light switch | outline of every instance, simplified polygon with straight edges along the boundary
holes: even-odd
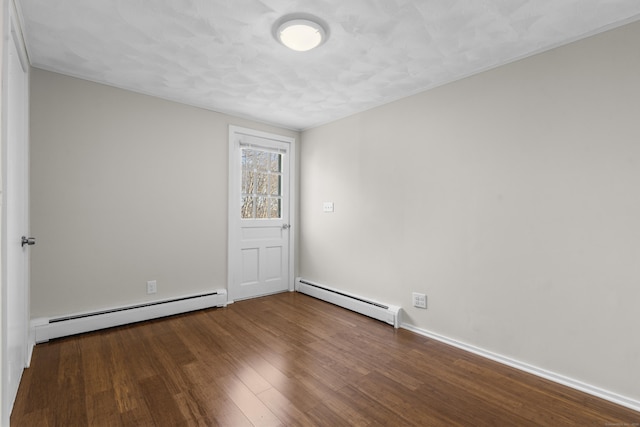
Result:
[[[334,212],[334,203],[332,202],[324,202],[323,205],[323,212],[328,213]]]

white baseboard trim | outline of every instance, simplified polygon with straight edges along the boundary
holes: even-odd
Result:
[[[66,316],[58,316],[54,318],[42,318],[32,319],[31,326],[35,343],[47,342],[51,339],[123,325],[213,307],[223,307],[227,305],[227,292],[223,288],[204,294],[188,295],[172,299],[152,301],[140,304],[126,306],[103,310],[97,312],[79,313]]]
[[[529,364],[468,344],[417,327],[403,322],[400,327],[424,336],[492,360],[511,367],[592,395],[628,408],[640,412],[640,401],[591,385]]]

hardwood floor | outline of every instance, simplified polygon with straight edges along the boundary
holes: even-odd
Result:
[[[640,425],[640,413],[630,410],[442,344],[297,293],[287,293],[235,303],[226,308],[212,309],[56,340],[36,346],[31,367],[25,371],[11,419],[13,426],[297,426],[317,425],[324,426],[356,425],[361,426],[483,426],[573,425],[586,426]]]

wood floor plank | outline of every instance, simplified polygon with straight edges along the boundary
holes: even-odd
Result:
[[[340,414],[341,419],[345,421],[348,425],[367,426],[371,425],[373,421],[372,406],[363,411],[361,406],[355,405],[349,400],[344,398],[344,394],[332,393],[322,402],[325,407],[336,414]]]
[[[257,395],[260,400],[287,426],[309,426],[314,425],[313,421],[306,416],[299,408],[275,388],[270,388],[265,390]]]
[[[254,359],[254,366],[256,370],[261,376],[269,381],[271,385],[290,400],[300,411],[305,412],[309,410],[315,406],[323,396],[323,394],[307,387],[306,384],[295,377],[289,377],[284,374],[267,361],[263,359],[262,360]]]
[[[106,346],[99,350],[108,356],[107,363],[94,365],[86,367],[94,372],[101,371],[108,375],[110,380],[110,387],[109,391],[113,392],[119,413],[131,413],[139,409],[143,411],[147,409],[144,401],[138,389],[140,379],[147,378],[157,375],[157,373],[153,371],[144,375],[140,372],[136,376],[137,370],[140,366],[139,361],[145,361],[150,364],[147,352],[139,354],[135,359],[134,363],[131,363],[131,358],[127,357],[130,353],[131,348],[125,347],[121,339],[124,334],[116,334],[112,332],[102,335],[102,340]]]
[[[48,427],[55,426],[54,421],[52,421],[56,419],[55,414],[52,414],[49,409],[39,409],[24,414],[20,417],[19,424],[12,418],[11,425],[17,425],[33,427]]]
[[[307,375],[311,376],[317,381],[334,390],[337,390],[347,385],[348,381],[321,358],[316,357],[316,353],[305,350],[298,350],[290,353],[287,357],[291,366],[290,370],[294,376]]]
[[[174,395],[174,399],[184,419],[188,421],[188,425],[195,425],[218,426],[219,424],[205,408],[201,405],[202,401],[200,396],[198,395],[197,391],[191,390],[183,392]]]
[[[266,427],[271,426],[279,426],[283,425],[276,415],[241,381],[235,375],[225,377],[216,379],[216,381],[230,398],[240,409],[253,425]]]
[[[321,402],[308,412],[307,415],[315,425],[319,426],[346,427],[352,425],[347,419],[343,418],[342,414],[335,412],[330,408]]]
[[[87,414],[87,425],[104,427],[119,426],[124,424],[119,408],[112,390],[106,390],[87,395],[85,398],[85,402]]]
[[[489,426],[640,425],[639,413],[413,333],[396,328],[295,292],[236,302],[225,308],[205,310],[56,340],[35,347],[30,369],[25,370],[11,418],[12,426],[278,426],[414,426]]]
[[[82,355],[82,361],[84,369],[84,374],[83,376],[85,388],[88,394],[97,394],[111,390],[112,386],[109,361],[110,351],[107,340],[105,340],[103,334],[89,334],[83,339],[78,342]],[[102,366],[106,369],[91,369],[95,366]]]
[[[211,425],[230,426],[252,426],[251,422],[243,413],[240,409],[225,393],[223,389],[216,383],[216,379],[225,375],[219,375],[219,371],[209,369],[209,364],[201,362],[195,362],[184,367],[185,374],[191,379],[191,389],[187,392],[191,400],[188,402],[181,403],[181,405],[188,404],[189,412],[194,419],[212,419]],[[232,375],[232,371],[227,371],[227,375]]]
[[[55,407],[55,402],[60,389],[57,382],[61,346],[67,341],[63,340],[58,340],[59,345],[52,345],[44,344],[37,347],[33,352],[31,364],[32,367],[39,366],[38,372],[33,368],[26,369],[19,387],[18,394],[14,408],[14,414],[19,409],[23,410],[20,414],[26,414]],[[56,395],[51,393],[52,389],[56,391]]]
[[[83,378],[84,372],[77,338],[74,338],[69,341],[70,345],[65,346],[60,349],[60,354],[58,374],[58,387],[70,397],[60,402],[59,406],[55,407],[57,417],[61,425],[71,425],[76,422],[85,425],[88,423],[85,402],[85,390]]]
[[[333,399],[327,405],[338,410],[342,407],[350,408],[349,411],[354,411],[366,420],[367,423],[373,426],[378,425],[387,425],[389,421],[395,419],[397,425],[401,425],[396,414],[365,394],[361,392],[352,386],[347,386],[337,391]],[[351,415],[351,419],[356,416]],[[360,425],[358,422],[354,424]]]
[[[415,395],[399,388],[391,380],[376,372],[372,372],[362,378],[353,385],[356,389],[365,394],[380,405],[383,406],[395,415],[395,419],[402,424],[411,425],[427,425],[431,426],[440,425],[456,425],[452,419],[443,417],[438,413],[434,413],[429,411],[424,411],[420,401],[416,402]]]
[[[178,426],[187,425],[187,421],[180,410],[175,395],[171,391],[164,380],[158,376],[155,376],[139,380],[139,387],[156,425],[169,425]]]

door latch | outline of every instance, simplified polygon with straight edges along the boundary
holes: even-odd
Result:
[[[28,237],[22,236],[21,245],[23,247],[26,245],[32,246],[30,245],[35,245],[36,241],[36,239],[32,237],[26,238]]]

